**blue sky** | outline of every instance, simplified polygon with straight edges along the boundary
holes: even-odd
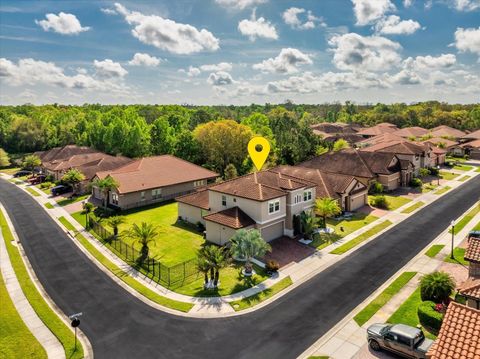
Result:
[[[318,103],[350,100],[358,103],[395,102],[410,102],[434,99],[451,102],[469,103],[479,101],[480,85],[480,0],[246,0],[104,1],[18,1],[2,1],[0,8],[0,100],[1,104],[54,103],[81,104],[87,102],[112,103],[158,103],[223,104],[278,103],[290,99],[297,103]]]

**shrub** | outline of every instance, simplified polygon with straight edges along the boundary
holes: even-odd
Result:
[[[413,178],[410,182],[410,186],[413,187],[421,187],[423,185],[422,181],[418,178]]]
[[[52,183],[50,182],[44,182],[40,184],[40,188],[43,189],[47,189],[51,187],[52,187]]]
[[[376,195],[370,200],[370,204],[375,207],[384,209],[388,209],[389,208],[389,204],[385,196],[381,195]]]
[[[273,260],[269,260],[266,264],[265,269],[270,272],[277,272],[280,267],[279,263],[277,261]]]
[[[199,220],[196,224],[197,228],[199,232],[204,232],[206,228],[205,227]]]
[[[47,175],[45,179],[45,182],[54,182],[54,180],[55,180],[53,175]]]
[[[439,172],[439,171],[440,170],[435,167],[430,167],[429,170],[430,174],[434,176],[438,176]]]
[[[380,183],[375,181],[372,185],[370,189],[370,192],[373,194],[380,194],[384,192],[384,186]]]
[[[452,277],[448,274],[444,272],[435,271],[422,277],[420,282],[421,298],[424,301],[432,301],[438,303],[446,302],[453,291],[455,287],[455,283]]]
[[[425,327],[433,329],[437,331],[440,329],[444,315],[436,310],[436,304],[431,301],[423,301],[418,307],[417,312],[420,323]]]

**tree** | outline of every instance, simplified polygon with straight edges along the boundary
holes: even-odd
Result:
[[[420,168],[419,171],[419,177],[423,178],[429,176],[430,174],[430,170],[427,168]]]
[[[316,200],[315,207],[316,213],[323,218],[323,225],[325,229],[326,227],[326,218],[334,216],[340,214],[342,210],[338,202],[332,198],[328,197],[323,197],[325,198],[320,198]]]
[[[10,165],[10,160],[8,155],[6,151],[1,148],[0,149],[0,167],[6,167]]]
[[[63,182],[68,184],[72,186],[73,190],[73,194],[75,194],[78,187],[78,184],[85,180],[86,178],[84,174],[78,170],[76,169],[70,169],[61,178]]]
[[[89,214],[93,212],[94,208],[94,206],[92,203],[88,202],[84,202],[83,205],[83,213],[85,214],[86,218],[86,222],[85,226],[88,230],[89,226]]]
[[[107,223],[113,230],[114,239],[117,239],[118,235],[118,229],[120,225],[125,223],[126,221],[125,217],[123,216],[112,216],[107,219]]]
[[[134,239],[134,242],[141,244],[140,257],[136,260],[141,264],[148,257],[149,251],[149,243],[155,243],[155,239],[158,235],[158,231],[156,226],[151,223],[141,222],[140,226],[134,223],[129,232],[129,236]]]
[[[115,180],[115,179],[110,176],[108,176],[103,179],[97,178],[93,181],[91,185],[98,188],[102,193],[104,209],[105,211],[107,210],[109,194],[110,191],[113,191],[118,189],[119,185]]]
[[[420,283],[421,298],[423,301],[430,300],[437,303],[445,302],[449,297],[455,288],[455,284],[454,279],[447,273],[438,271],[422,276]]]
[[[194,137],[191,131],[181,131],[177,136],[174,151],[175,156],[176,156],[190,162],[195,163],[200,163],[200,156],[201,152],[199,143]]]
[[[225,267],[228,263],[228,257],[225,252],[224,248],[213,245],[207,245],[199,251],[199,268],[202,272],[206,270],[205,275],[205,283],[208,284],[208,270],[210,270],[210,276],[212,281],[215,288],[218,286],[220,271],[220,269]]]
[[[302,231],[306,239],[312,240],[313,238],[314,231],[318,228],[318,220],[313,213],[310,213],[302,212],[300,216],[302,225]]]
[[[336,141],[335,142],[333,146],[333,150],[334,152],[338,152],[339,151],[350,147],[350,146],[346,140],[341,138]]]
[[[173,153],[175,141],[174,130],[170,125],[167,118],[163,117],[159,117],[152,123],[151,130],[151,137],[152,149],[154,154],[169,154]]]
[[[28,170],[33,171],[34,168],[40,166],[42,162],[41,161],[39,157],[35,155],[27,155],[24,159],[22,163],[22,167]]]
[[[212,266],[208,259],[204,257],[203,256],[201,250],[198,255],[197,262],[197,268],[200,272],[204,274],[204,288],[207,288],[209,281],[209,279],[208,274],[212,267]]]
[[[234,165],[232,164],[228,164],[224,171],[225,174],[224,175],[225,180],[228,180],[236,178],[238,175],[237,171]]]
[[[231,252],[234,257],[241,258],[246,260],[245,265],[245,272],[247,275],[252,273],[253,268],[251,262],[252,259],[257,256],[262,258],[267,252],[271,251],[271,246],[265,242],[261,235],[259,231],[255,229],[248,230],[240,229],[235,234],[230,240],[231,244]]]

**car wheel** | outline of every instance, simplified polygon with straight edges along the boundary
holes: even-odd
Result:
[[[375,351],[379,351],[381,349],[379,343],[375,340],[370,340],[369,345],[371,349]]]

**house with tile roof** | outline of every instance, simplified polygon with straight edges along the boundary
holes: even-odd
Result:
[[[362,129],[357,132],[357,134],[365,138],[369,138],[377,136],[395,132],[398,131],[398,127],[394,124],[388,123],[384,122],[386,123],[381,123],[374,126]]]
[[[414,138],[419,138],[429,133],[429,130],[423,128],[418,126],[413,126],[411,127],[406,127],[401,129],[394,132],[393,133],[398,136],[405,138],[411,138],[416,137]]]
[[[169,200],[181,195],[189,193],[205,186],[210,182],[214,181],[219,175],[216,173],[171,155],[163,155],[159,156],[145,157],[133,161],[121,167],[112,170],[96,172],[95,178],[102,178],[111,177],[118,183],[118,187],[115,191],[110,191],[107,203],[111,206],[123,210],[138,207]],[[94,187],[92,191],[92,196],[103,201],[103,195],[99,189]]]
[[[466,305],[472,308],[479,309],[480,311],[480,277],[471,277],[461,285],[458,291],[466,300]]]
[[[474,131],[463,136],[461,138],[464,142],[469,141],[476,140],[480,140],[480,129],[475,131]]]
[[[449,138],[454,139],[456,140],[461,138],[466,135],[466,133],[460,130],[444,125],[440,125],[430,130],[430,134],[434,137],[437,137],[451,139]]]
[[[470,236],[467,241],[467,247],[464,255],[464,259],[469,262],[469,277],[480,277],[480,238],[475,238],[477,237]]]
[[[350,124],[338,122],[333,123],[329,122],[324,122],[316,124],[310,126],[314,134],[321,137],[324,141],[333,143],[339,139],[344,139],[351,144],[352,144],[364,138],[356,133],[363,128],[358,125],[354,124]]]

